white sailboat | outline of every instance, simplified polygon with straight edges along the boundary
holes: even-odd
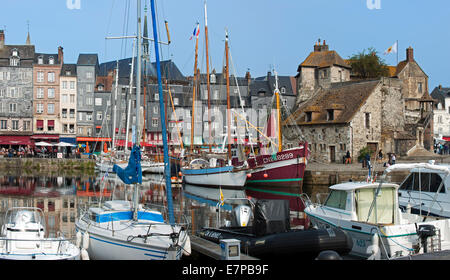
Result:
[[[400,211],[398,192],[399,185],[383,182],[388,173],[395,170],[399,170],[402,166],[396,164],[386,169],[380,183],[364,182],[347,182],[331,186],[329,196],[323,204],[311,202],[308,198],[304,200],[306,207],[304,211],[308,216],[315,227],[320,228],[334,227],[339,228],[349,233],[354,241],[351,255],[372,259],[392,259],[401,257],[450,249],[450,219],[445,218],[437,219]]]
[[[0,259],[7,260],[80,260],[80,249],[62,236],[54,238],[47,237],[44,214],[40,208],[30,207],[15,207],[8,210],[5,215],[4,223],[1,230],[0,243]]]
[[[161,212],[146,208],[139,203],[139,186],[142,182],[142,175],[140,150],[139,143],[133,143],[133,148],[130,155],[128,166],[124,169],[117,166],[113,168],[125,184],[134,184],[134,197],[133,202],[121,200],[112,200],[96,207],[91,207],[80,216],[76,223],[77,236],[83,236],[84,244],[92,259],[117,260],[179,260],[183,254],[190,254],[190,240],[184,226],[175,224],[173,216],[170,175],[170,166],[168,161],[166,129],[163,124],[163,140],[165,156],[165,167],[167,202],[169,209],[169,222],[165,221]],[[141,62],[141,20],[140,15],[141,1],[137,0],[138,26],[138,47],[136,108],[140,108]],[[160,69],[154,0],[152,0],[151,5],[156,56],[160,99],[161,115],[164,116],[164,108],[162,102],[161,74]],[[139,127],[139,113],[136,113],[136,127]],[[139,129],[135,129],[136,135],[135,139],[139,139]]]

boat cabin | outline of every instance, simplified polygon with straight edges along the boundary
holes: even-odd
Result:
[[[2,227],[2,236],[8,236],[11,232],[33,233],[31,232],[37,233],[38,236],[44,236],[45,232],[45,219],[44,221],[42,210],[38,208],[18,207],[7,210],[5,217],[5,221]]]
[[[380,184],[376,183],[354,182],[345,183],[334,185],[330,187],[330,192],[323,206],[328,210],[348,220],[362,222],[366,222],[374,224],[394,224],[398,221],[399,213],[397,194],[398,185],[394,184],[382,184],[378,191]]]
[[[119,221],[128,221],[133,219],[133,210],[131,206],[131,202],[123,200],[115,200],[111,201],[108,201],[104,203],[103,207],[91,207],[89,210],[89,220],[97,223],[101,223]],[[141,208],[138,212],[138,220],[141,222],[163,223],[164,221],[163,215],[157,211],[145,210]]]

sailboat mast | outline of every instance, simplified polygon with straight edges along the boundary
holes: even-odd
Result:
[[[193,87],[192,109],[191,122],[191,142],[190,140],[191,146],[191,154],[193,153],[194,141],[194,137],[195,117],[195,103],[196,91],[197,71],[198,50],[198,45],[199,37],[194,34],[196,37],[195,56],[194,68]],[[198,30],[199,26],[199,24],[197,24],[197,29],[195,30]]]
[[[228,144],[228,159],[231,160],[231,118],[230,91],[229,70],[229,62],[228,41],[228,32],[226,31],[225,49],[226,59],[226,68],[225,66],[226,82],[227,102],[227,124]]]
[[[281,118],[280,101],[280,97],[278,85],[278,78],[277,73],[278,72],[274,71],[275,77],[275,93],[276,97],[277,113],[277,118],[278,136],[278,151],[281,152],[282,150],[282,139],[281,122]]]
[[[168,150],[167,131],[165,122],[161,121],[163,142],[164,154],[164,171],[166,187],[167,202],[169,215],[169,221],[172,226],[175,222],[173,210],[172,195],[170,172],[170,168]],[[159,52],[158,45],[158,38],[156,21],[155,10],[155,5],[154,0],[151,0],[151,8],[153,28],[153,33],[155,45],[155,55],[157,75],[159,95],[160,115],[162,120],[164,120],[165,110],[163,100],[163,92],[161,75],[160,62]]]
[[[137,5],[137,15],[138,19],[137,26],[137,34],[138,32],[137,41],[137,69],[136,92],[136,125],[135,123],[136,128],[135,131],[136,135],[136,139],[135,139],[137,146],[140,146],[140,133],[139,129],[140,123],[140,108],[141,86],[141,74],[142,65],[141,67],[142,61],[142,48],[141,44],[142,40],[141,21],[141,0],[138,0]]]
[[[125,151],[125,154],[128,149],[129,129],[131,106],[131,101],[133,85],[133,80],[134,74],[133,76],[134,68],[134,60],[136,47],[135,49],[135,43],[136,41],[134,39],[133,44],[133,51],[131,67],[130,72],[129,92],[128,97],[128,102],[126,128],[126,133],[125,142],[124,153]]]
[[[114,104],[113,117],[113,127],[112,136],[113,134],[112,141],[112,145],[111,150],[114,151],[115,149],[115,138],[116,132],[115,134],[116,127],[117,109],[117,104],[118,86],[118,78],[119,64],[117,60],[116,66],[117,64],[116,68],[115,79],[116,79],[115,84]]]
[[[208,38],[207,14],[207,7],[206,0],[205,1],[205,6],[204,4],[205,14],[205,37],[206,57],[206,64],[207,84],[207,88],[208,108],[208,120],[209,140],[209,151],[210,153],[212,149],[211,124],[211,112],[210,91],[210,82],[209,65]]]

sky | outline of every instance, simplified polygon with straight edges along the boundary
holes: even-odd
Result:
[[[398,61],[405,60],[407,47],[413,47],[415,59],[429,77],[429,92],[440,84],[450,87],[450,38],[449,34],[450,20],[450,1],[445,0],[272,0],[207,0],[210,66],[220,72],[224,64],[225,29],[229,34],[230,51],[232,62],[231,73],[242,77],[249,70],[253,77],[259,77],[274,69],[281,75],[296,76],[298,65],[310,54],[317,39],[325,40],[331,50],[335,50],[345,59],[371,47],[375,48],[388,65],[397,65],[397,54],[383,55],[385,50],[398,41]],[[108,36],[136,35],[137,28],[136,21],[137,11],[136,0],[0,0],[0,29],[5,29],[6,44],[24,44],[29,29],[32,44],[36,45],[36,52],[57,53],[58,46],[64,47],[64,59],[66,63],[76,63],[79,53],[98,53],[100,63],[132,56],[133,39],[107,40]],[[204,25],[204,0],[156,0],[160,41],[168,41],[163,22],[168,21],[171,42],[169,46],[161,45],[161,60],[172,59],[185,76],[193,75],[195,51],[195,39],[189,40],[198,21],[200,26],[198,61],[200,70],[206,72]],[[149,0],[142,0],[142,17],[147,3],[149,20],[149,36],[153,37]],[[151,54],[154,61],[154,48],[152,44]]]

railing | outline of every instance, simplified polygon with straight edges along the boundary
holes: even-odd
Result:
[[[56,238],[34,239],[9,238],[7,237],[0,237],[0,248],[6,246],[5,251],[7,253],[9,253],[13,247],[12,242],[20,242],[39,243],[39,246],[35,246],[38,250],[40,248],[42,253],[45,254],[43,251],[46,247],[45,244],[53,243],[54,242],[58,242],[58,246],[56,251],[56,255],[64,255],[63,248],[62,244],[68,242],[66,243],[70,243],[72,241],[69,239],[65,239],[64,237]]]

